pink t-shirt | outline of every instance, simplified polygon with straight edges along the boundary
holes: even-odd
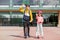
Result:
[[[38,23],[43,23],[43,17],[39,16],[36,16],[37,22]]]

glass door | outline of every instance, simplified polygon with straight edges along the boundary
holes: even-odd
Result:
[[[1,26],[6,25],[10,25],[10,16],[9,12],[0,12],[0,25],[3,25]]]
[[[58,22],[58,13],[43,13],[44,21],[43,25],[46,26],[52,26],[50,27],[55,26],[53,27],[57,26]]]

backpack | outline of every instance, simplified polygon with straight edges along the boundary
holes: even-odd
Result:
[[[25,10],[24,12],[23,19],[24,21],[28,21],[29,23],[30,19],[30,16],[28,16],[25,15]],[[30,15],[30,11],[29,10],[29,15]]]

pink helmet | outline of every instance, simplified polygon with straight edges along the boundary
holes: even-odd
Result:
[[[38,10],[37,12],[39,13],[43,13],[42,10]]]

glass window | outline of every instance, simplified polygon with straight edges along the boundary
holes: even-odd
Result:
[[[0,25],[9,25],[10,21],[10,13],[8,12],[0,12]]]
[[[47,26],[57,26],[58,22],[58,13],[43,13],[44,20],[44,24],[42,25]]]
[[[13,12],[11,16],[11,18],[23,18],[23,14],[19,12]]]
[[[28,4],[29,3],[31,5],[39,5],[40,0],[13,0],[13,5],[21,5],[24,1],[24,5],[26,2]]]
[[[21,5],[23,2],[23,0],[13,0],[13,5]]]
[[[8,12],[0,12],[0,18],[10,18],[10,13]]]
[[[0,5],[9,5],[10,4],[10,0],[0,0]]]
[[[59,0],[43,0],[43,5],[59,5],[60,4]]]
[[[11,17],[11,22],[10,20],[11,25],[18,25],[22,26],[22,22],[23,14],[19,12],[12,12]]]
[[[20,5],[24,3],[25,4],[30,4],[32,8],[33,7],[39,7],[40,1],[41,0],[13,0],[13,7],[20,7]]]
[[[30,1],[30,5],[39,5],[40,4],[40,0],[28,0]]]

